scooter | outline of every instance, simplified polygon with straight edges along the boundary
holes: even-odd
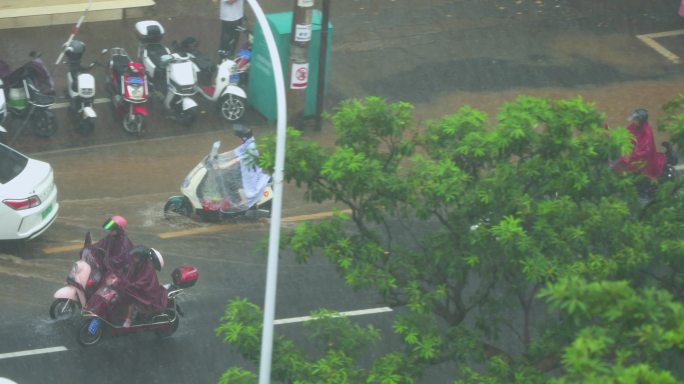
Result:
[[[4,142],[6,136],[8,132],[2,125],[7,115],[7,107],[5,95],[4,90],[4,83],[0,78],[0,142]]]
[[[167,47],[160,43],[164,33],[164,27],[156,21],[148,20],[135,23],[136,33],[140,40],[138,55],[144,66],[148,77],[151,81],[154,92],[161,95],[164,99],[163,103],[166,110],[172,113],[173,119],[184,125],[191,125],[195,120],[199,112],[198,104],[192,98],[197,92],[197,74],[199,69],[189,56],[171,52]]]
[[[164,284],[168,297],[167,307],[163,312],[146,315],[139,315],[134,324],[129,327],[125,327],[114,317],[109,309],[110,305],[115,305],[119,293],[109,285],[105,285],[96,291],[93,296],[93,300],[89,300],[83,311],[84,320],[79,330],[77,340],[82,346],[91,346],[97,344],[102,338],[105,332],[112,336],[152,331],[162,338],[169,337],[178,329],[180,318],[183,313],[176,299],[186,289],[195,285],[199,277],[198,270],[191,266],[182,266],[175,269],[172,273],[172,284]]]
[[[190,217],[195,214],[205,221],[215,221],[249,215],[255,216],[262,215],[269,216],[270,212],[273,194],[271,177],[254,164],[251,157],[257,155],[256,145],[250,131],[237,127],[236,134],[243,139],[243,144],[231,151],[219,154],[220,140],[214,143],[210,152],[187,176],[180,188],[182,195],[173,196],[168,199],[163,208],[165,218],[171,220],[180,216]]]
[[[52,319],[63,319],[68,318],[80,312],[81,308],[85,306],[87,301],[97,289],[101,280],[101,269],[100,262],[95,254],[98,250],[92,248],[92,241],[89,231],[85,238],[84,245],[80,253],[79,259],[73,265],[66,280],[67,285],[57,290],[53,296],[54,300],[49,309],[49,314]],[[99,260],[102,260],[101,253]]]
[[[81,60],[86,48],[85,44],[78,40],[72,40],[64,44],[63,51],[67,59],[65,63],[69,65],[69,70],[67,74],[67,96],[71,100],[69,108],[70,116],[80,134],[89,135],[94,130],[95,122],[97,115],[93,107],[94,103],[95,89],[95,79],[88,71],[96,65],[92,63],[87,67],[81,67]]]
[[[243,118],[246,108],[246,93],[240,86],[240,75],[247,67],[248,59],[244,57],[240,58],[242,67],[237,62],[230,59],[226,51],[218,50],[220,61],[216,66],[212,65],[208,57],[197,49],[199,43],[194,37],[188,37],[178,44],[174,41],[172,45],[174,51],[190,57],[200,70],[200,79],[206,79],[197,88],[200,95],[212,102],[216,102],[222,117],[231,122],[236,122]]]
[[[149,113],[146,104],[149,96],[147,77],[142,63],[133,61],[124,49],[119,47],[109,49],[110,57],[105,83],[105,87],[110,96],[115,117],[121,119],[124,131],[133,134],[142,135],[145,121]],[[101,54],[108,53],[107,48]]]
[[[57,121],[54,112],[50,109],[55,103],[55,97],[54,82],[38,52],[30,52],[31,60],[17,69],[12,71],[6,62],[0,60],[0,78],[4,82],[7,99],[7,108],[10,115],[29,122],[33,131],[37,136],[44,137],[52,136],[58,129]]]

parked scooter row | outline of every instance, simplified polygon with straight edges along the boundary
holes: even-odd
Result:
[[[166,32],[159,22],[151,20],[137,22],[135,26],[140,45],[138,54],[145,66],[145,70],[153,85],[153,90],[163,96],[165,108],[182,124],[191,124],[196,116],[197,104],[192,97],[197,94],[212,102],[216,102],[221,115],[228,121],[235,122],[244,117],[247,94],[239,85],[240,79],[240,69],[234,60],[230,59],[228,53],[219,51],[220,61],[214,68],[207,56],[197,50],[197,40],[193,38],[186,38],[179,44],[174,42],[171,49],[160,42]],[[203,81],[198,83],[198,77]]]
[[[197,94],[215,104],[222,117],[229,122],[236,122],[243,118],[246,110],[246,93],[244,89],[251,52],[251,39],[240,51],[237,57],[231,58],[227,52],[219,51],[219,61],[216,65],[204,54],[197,49],[199,43],[193,38],[186,38],[179,44],[174,41],[170,49],[161,42],[165,34],[164,28],[158,21],[146,20],[135,23],[135,33],[139,40],[138,59],[131,58],[125,50],[119,47],[103,50],[110,53],[109,63],[106,67],[105,88],[111,101],[115,117],[122,122],[123,129],[128,133],[141,135],[144,130],[144,124],[149,114],[146,104],[151,95],[162,101],[165,110],[173,120],[188,126],[193,124],[199,113],[198,102],[194,99]],[[51,107],[55,104],[56,96],[52,76],[37,53],[31,53],[31,60],[13,72],[5,62],[0,60],[0,87],[5,92],[0,92],[0,124],[3,124],[6,114],[23,120],[22,124],[28,124],[36,135],[48,138],[57,131],[58,124]],[[95,62],[82,66],[82,58],[87,48],[81,40],[71,39],[62,46],[61,54],[67,59],[61,63],[68,66],[66,96],[69,100],[69,114],[71,122],[79,133],[86,135],[92,133],[96,125],[97,115],[93,105],[96,91],[95,77],[89,72],[99,63]],[[0,135],[8,132],[0,126]]]

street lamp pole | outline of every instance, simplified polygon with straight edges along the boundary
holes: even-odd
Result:
[[[286,105],[286,97],[283,72],[282,66],[273,34],[263,11],[256,0],[247,0],[254,13],[263,33],[273,67],[276,95],[277,111],[276,152],[273,179],[273,190],[274,194],[272,204],[265,294],[259,378],[259,384],[270,384],[273,342],[273,333],[276,295],[281,216],[284,172],[287,114]]]

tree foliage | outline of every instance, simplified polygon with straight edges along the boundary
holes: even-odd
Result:
[[[343,102],[331,117],[337,139],[332,149],[304,139],[298,131],[288,130],[285,179],[305,188],[307,198],[314,202],[335,201],[349,209],[321,222],[300,224],[281,243],[302,263],[319,254],[330,260],[350,287],[376,290],[388,304],[407,309],[395,321],[393,330],[405,347],[378,359],[370,369],[364,369],[350,352],[358,348],[355,342],[325,344],[323,357],[304,356],[293,344],[277,340],[288,354],[275,354],[278,378],[295,382],[409,383],[434,364],[451,363],[457,382],[525,383],[548,382],[550,375],[560,382],[675,382],[672,362],[681,358],[684,316],[681,309],[684,250],[681,180],[661,185],[655,197],[646,203],[636,193],[637,176],[616,173],[608,167],[609,160],[631,151],[631,136],[625,128],[604,129],[604,116],[581,98],[554,100],[524,96],[503,105],[493,122],[482,112],[467,106],[421,128],[413,123],[410,103],[388,103],[377,97]],[[218,332],[253,360],[256,317],[239,314],[258,310],[239,300],[230,303]],[[320,338],[344,334],[364,345],[376,341],[374,331],[357,329],[349,322],[317,313],[326,326],[315,327],[313,334]],[[260,164],[267,169],[273,169],[275,137],[262,141]],[[671,127],[678,126],[677,109],[671,106]],[[684,145],[684,135],[673,134],[673,142]],[[345,377],[325,377],[332,371]]]

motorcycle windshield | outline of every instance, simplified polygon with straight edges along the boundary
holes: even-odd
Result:
[[[26,64],[30,66],[29,75],[33,79],[33,83],[39,91],[43,94],[49,95],[53,95],[55,92],[53,79],[50,73],[44,63],[40,58],[35,58],[30,62]]]
[[[249,153],[257,155],[254,139],[250,139],[244,144],[232,151],[221,154],[212,159],[208,158],[204,165],[208,171],[198,187],[198,196],[204,209],[213,211],[232,212],[239,212],[251,208],[260,198],[270,180],[270,176],[264,173],[253,161]]]
[[[8,73],[10,67],[4,62],[0,63],[0,76],[9,87],[15,87],[22,83],[23,79],[29,79],[39,92],[45,95],[53,95],[55,94],[53,78],[43,62],[40,58],[35,58],[17,69]]]

